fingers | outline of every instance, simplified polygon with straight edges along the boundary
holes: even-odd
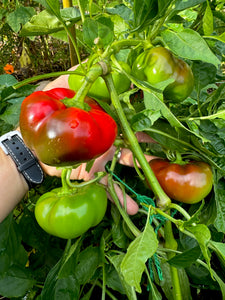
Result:
[[[156,141],[155,141],[147,134],[143,132],[137,132],[136,134],[137,140],[141,143],[156,143]]]
[[[122,149],[121,154],[119,161],[120,164],[127,166],[134,167],[133,154],[131,151],[132,150],[126,149]],[[156,156],[146,155],[145,154],[146,159],[148,162],[153,159],[157,157]],[[139,163],[136,161],[138,167],[140,167]]]
[[[123,207],[125,206],[126,208],[127,213],[130,215],[135,215],[138,211],[139,208],[138,205],[129,195],[125,194],[125,198],[124,200],[124,196],[123,192],[117,184],[114,184],[114,188],[120,202]],[[100,181],[102,184],[107,185],[108,185],[108,176],[104,176]],[[112,201],[113,203],[113,201],[110,195],[108,195],[108,199]]]

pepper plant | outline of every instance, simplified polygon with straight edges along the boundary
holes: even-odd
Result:
[[[46,74],[18,82],[10,75],[0,76],[1,92],[1,113],[2,133],[19,124],[25,141],[36,153],[38,159],[52,166],[60,166],[63,170],[61,180],[47,175],[43,184],[31,190],[18,207],[0,225],[1,268],[0,295],[10,298],[17,297],[35,299],[196,299],[225,298],[224,270],[225,260],[224,234],[225,188],[225,117],[224,99],[225,95],[224,70],[225,36],[224,3],[220,1],[197,0],[141,1],[74,1],[71,7],[60,7],[60,1],[46,0],[40,2],[45,8],[22,27],[20,34],[26,36],[56,32],[63,32],[67,34],[79,64],[78,69]],[[94,160],[106,151],[113,143],[116,149],[114,158],[106,166],[104,174],[98,174],[91,182],[73,182],[70,178],[70,171],[84,161],[89,171]],[[68,74],[69,89],[45,92],[33,92],[33,84],[38,80]],[[118,183],[124,195],[129,194],[139,205],[138,214],[131,216],[127,215],[126,204],[121,207],[113,182]],[[118,165],[118,151],[125,148],[132,151],[134,168]],[[90,54],[85,62],[80,58],[77,36]],[[139,131],[154,139],[154,143],[143,143],[136,138]],[[97,181],[108,174],[108,186],[104,187]],[[147,162],[146,154],[159,157],[160,161]],[[82,128],[87,128],[95,134],[90,138]],[[106,206],[106,192],[113,201]],[[95,126],[86,119],[90,116],[95,119]],[[71,27],[76,28],[76,34],[72,34]],[[100,124],[100,131],[94,127]]]

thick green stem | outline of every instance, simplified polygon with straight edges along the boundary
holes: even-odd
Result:
[[[74,74],[83,75],[83,73],[82,72],[74,71],[62,71],[58,72],[53,72],[40,75],[35,76],[24,80],[12,86],[15,89],[17,89],[21,87],[36,81],[38,81],[49,78],[56,77],[63,75],[69,75]]]
[[[61,179],[62,184],[63,192],[65,192],[65,193],[69,191],[70,188],[67,182],[67,178],[68,174],[71,174],[71,170],[68,168],[64,168],[63,170],[62,168]]]
[[[172,224],[170,221],[166,221],[164,228],[165,247],[173,250],[177,250],[177,243],[174,237],[172,229]],[[174,300],[182,300],[181,286],[180,285],[179,278],[178,269],[172,266],[170,266],[171,275],[173,287],[173,294]],[[171,252],[169,253],[167,253],[168,260],[175,256],[175,253]]]
[[[116,41],[112,43],[111,47],[114,51],[114,53],[119,52],[122,48],[126,48],[132,46],[137,46],[139,45],[143,47],[144,48],[148,48],[152,46],[152,45],[148,40],[130,39],[126,39],[122,40]]]
[[[166,209],[170,205],[171,201],[169,197],[165,193],[162,189],[147,161],[140,146],[136,137],[129,124],[122,107],[116,90],[115,89],[111,74],[107,74],[109,75],[104,76],[111,98],[112,103],[117,113],[118,117],[120,121],[124,136],[130,146],[133,153],[140,165],[146,178],[150,184],[152,189],[158,200],[158,204],[160,208]]]
[[[103,74],[103,70],[102,66],[98,63],[94,65],[93,65],[88,72],[85,77],[85,79],[82,85],[77,92],[74,98],[66,102],[67,105],[70,106],[78,106],[82,108],[84,108],[84,100],[87,94],[93,83],[97,78]]]

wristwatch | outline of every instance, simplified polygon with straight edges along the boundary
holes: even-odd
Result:
[[[7,133],[0,137],[0,147],[2,148],[6,155],[10,155],[16,165],[19,172],[23,175],[25,179],[28,184],[29,188],[31,188],[38,184],[42,183],[44,176],[43,170],[42,169],[36,158],[29,148],[27,148],[23,141],[20,131],[12,131]]]

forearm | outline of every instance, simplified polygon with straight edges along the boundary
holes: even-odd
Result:
[[[22,174],[19,173],[16,166],[11,157],[5,154],[0,147],[0,181],[1,185],[0,202],[0,221],[1,223],[4,219],[15,207],[22,199],[25,195],[28,190],[28,185],[25,180]]]

